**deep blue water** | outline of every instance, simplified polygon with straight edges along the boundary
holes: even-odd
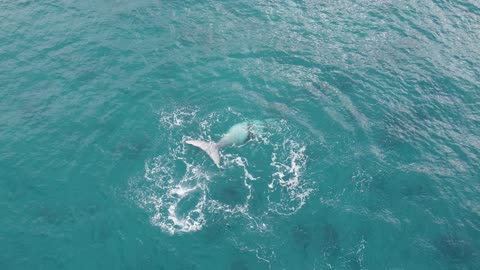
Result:
[[[372,1],[352,0],[330,1],[199,1],[56,1],[0,1],[0,269],[425,269],[480,269],[480,3],[474,0],[456,1]],[[244,145],[221,149],[221,168],[217,168],[204,152],[184,142],[193,139],[218,141],[233,124],[254,119],[272,121],[263,134],[257,134]]]

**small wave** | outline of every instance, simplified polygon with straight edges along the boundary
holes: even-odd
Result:
[[[362,236],[362,239],[355,245],[350,249],[348,251],[345,258],[347,260],[344,264],[355,268],[356,269],[366,269],[365,265],[364,267],[365,262],[364,264],[365,251],[367,242]]]
[[[353,185],[354,183],[355,188],[358,192],[363,193],[369,190],[370,185],[373,179],[373,177],[366,171],[358,168],[354,173],[351,178]]]

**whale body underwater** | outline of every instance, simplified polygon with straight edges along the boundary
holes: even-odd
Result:
[[[209,142],[198,140],[187,140],[186,143],[197,147],[201,149],[207,153],[213,161],[217,167],[220,167],[220,149],[225,147],[236,146],[244,144],[255,137],[254,136],[263,133],[267,127],[269,120],[252,120],[239,123],[232,126],[222,137],[217,143],[213,142]]]

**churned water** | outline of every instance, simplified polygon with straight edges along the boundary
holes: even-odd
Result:
[[[34,1],[1,0],[0,11],[0,269],[480,269],[480,4],[477,0],[369,1],[360,0],[198,1],[56,0]],[[184,142],[193,139],[218,141],[233,124],[254,120],[272,119],[266,131],[240,147],[221,149],[221,168],[217,168],[204,152]]]

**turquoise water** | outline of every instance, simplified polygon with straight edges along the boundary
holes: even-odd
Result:
[[[0,269],[480,269],[480,4],[476,1],[359,1],[146,1],[8,1],[0,1]],[[218,141],[231,125],[251,119],[274,119],[267,131],[240,147],[223,148],[220,170],[202,151],[184,142],[191,139]]]

